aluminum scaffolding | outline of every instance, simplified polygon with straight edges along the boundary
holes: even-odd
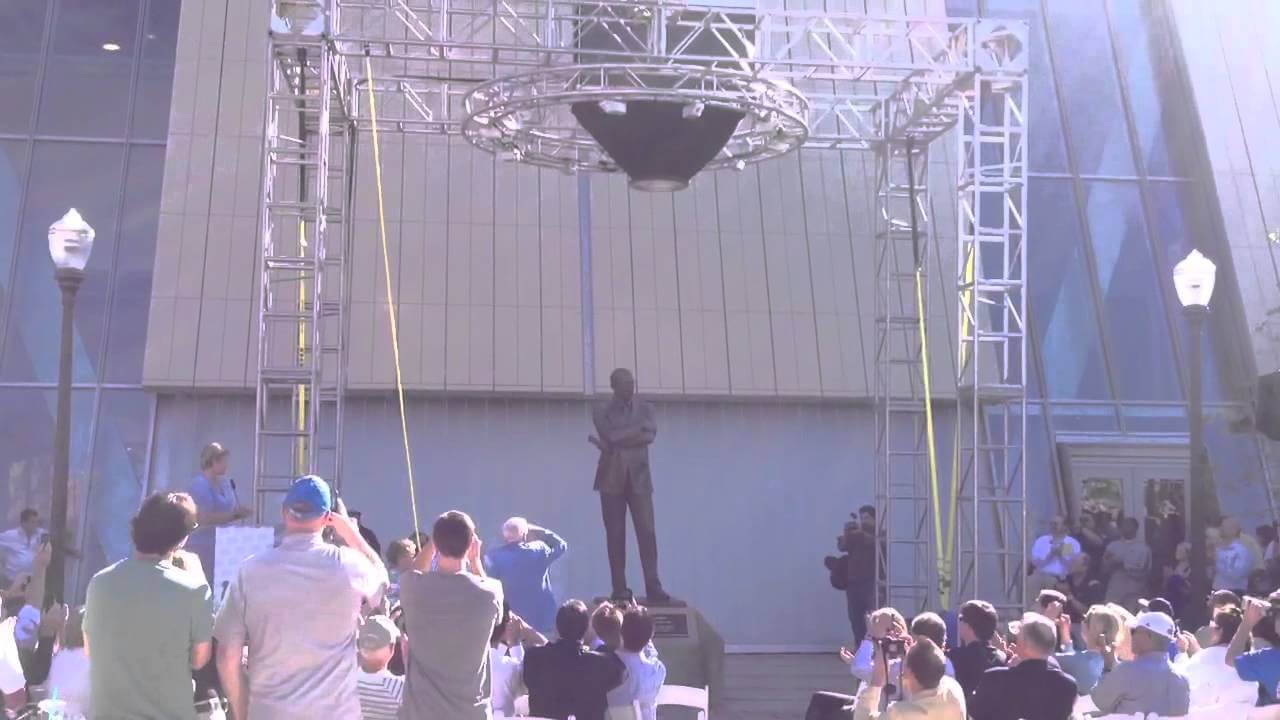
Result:
[[[314,472],[340,484],[348,275],[347,258],[351,232],[348,214],[354,192],[355,134],[348,110],[351,85],[344,64],[325,35],[272,31],[267,86],[259,296],[254,478],[255,512],[261,523],[268,498],[280,495],[293,477]],[[336,14],[325,15],[326,24],[336,21]]]
[[[924,608],[958,590],[958,599],[979,595],[1010,605],[1022,602],[1021,569],[1025,555],[1024,374],[1026,27],[1018,22],[696,6],[658,0],[274,0],[267,105],[254,485],[261,518],[264,498],[302,471],[340,479],[348,272],[357,136],[375,126],[365,95],[373,90],[379,132],[459,135],[483,150],[569,172],[618,169],[569,114],[569,102],[617,96],[731,104],[751,115],[711,167],[738,167],[797,149],[870,150],[877,153],[876,439],[875,494],[885,533],[881,591],[903,610]],[[930,471],[919,318],[927,316],[927,291],[918,294],[930,230],[927,176],[929,144],[960,124],[959,254],[956,313],[961,324],[955,402],[961,449],[955,478]],[[937,433],[942,470],[951,467],[950,433]],[[963,511],[953,523],[943,495],[953,490]],[[946,365],[939,343],[932,361],[935,375]],[[934,410],[951,405],[950,395],[935,399]]]
[[[1027,314],[1026,279],[1027,75],[1026,28],[980,20],[979,31],[988,39],[978,56],[974,82],[961,93],[960,154],[957,273],[959,320],[957,377],[960,512],[957,587],[961,597],[982,596],[1010,614],[1025,607],[1026,550],[1029,541],[1025,510],[1026,482],[1024,447],[1026,432]]]
[[[909,141],[884,143],[877,151],[877,229],[875,240],[876,295],[875,300],[876,337],[875,352],[876,461],[874,477],[884,561],[879,564],[887,603],[911,616],[930,607],[937,597],[939,548],[933,528],[934,506],[930,483],[927,426],[923,377],[925,356],[920,329],[921,318],[928,319],[927,292],[917,293],[924,286],[929,220],[927,210],[928,146]]]

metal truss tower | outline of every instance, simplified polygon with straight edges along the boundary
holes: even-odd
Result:
[[[1026,550],[1029,540],[1025,508],[1026,486],[1025,439],[1026,435],[1027,275],[1026,237],[1027,217],[1027,29],[991,21],[979,21],[979,32],[988,39],[979,54],[973,82],[961,94],[957,277],[959,320],[957,377],[960,520],[957,586],[961,598],[983,597],[1012,615],[1025,607]]]
[[[664,0],[274,0],[262,215],[261,287],[254,493],[260,501],[301,471],[337,478],[340,468],[347,266],[358,132],[460,135],[479,149],[568,172],[619,169],[568,113],[571,103],[635,97],[694,105],[727,104],[748,117],[711,167],[740,167],[799,148],[877,152],[876,313],[876,497],[885,529],[881,591],[904,611],[937,605],[939,598],[981,596],[1012,606],[1022,601],[1021,570],[1025,553],[1023,430],[1025,423],[1025,264],[1026,26],[1017,22],[695,6]],[[955,404],[961,452],[953,459],[946,432],[936,433],[940,473],[931,472],[923,385],[924,341],[918,320],[927,316],[923,243],[929,236],[928,145],[960,124],[959,239],[956,316],[960,325]],[[935,376],[945,364],[939,343],[932,358]],[[376,121],[365,102],[370,91],[379,102]],[[958,498],[955,522],[944,494]],[[948,390],[933,409],[953,406]]]
[[[926,361],[919,321],[928,317],[926,284],[925,263],[929,224],[927,209],[928,146],[908,140],[883,143],[877,150],[877,230],[875,236],[876,293],[875,298],[876,337],[875,352],[876,464],[874,472],[879,523],[883,534],[881,576],[887,603],[909,615],[929,609],[937,596],[939,549],[933,527],[934,513],[930,482],[927,422],[923,376]]]
[[[338,21],[337,12],[296,15],[293,26],[272,28],[269,48],[259,282],[257,381],[255,421],[254,499],[258,521],[272,519],[263,513],[294,477],[306,473],[318,473],[336,483],[340,482],[348,273],[347,260],[351,231],[348,213],[353,200],[356,139],[349,113],[350,81],[331,40]]]

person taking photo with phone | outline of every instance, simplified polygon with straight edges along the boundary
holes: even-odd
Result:
[[[1280,687],[1280,648],[1273,647],[1250,651],[1250,639],[1255,627],[1265,623],[1272,625],[1280,633],[1280,591],[1275,591],[1265,600],[1245,596],[1242,620],[1229,645],[1225,657],[1225,663],[1236,670],[1239,679],[1259,683],[1260,691],[1259,705],[1273,705],[1280,704],[1276,689]]]
[[[1053,621],[1038,613],[1027,613],[1017,627],[1015,640],[1010,648],[1012,655],[1008,666],[986,670],[970,701],[968,709],[972,720],[1069,720],[1077,695],[1076,682],[1049,659],[1058,648],[1058,633]]]
[[[358,623],[364,602],[374,605],[388,584],[387,570],[323,479],[310,474],[294,481],[287,491],[280,510],[286,533],[279,546],[245,560],[235,575],[215,623],[217,669],[228,700],[231,720],[266,718],[307,720],[320,717],[346,718],[359,717],[357,646]],[[344,547],[324,542],[321,535],[330,528]],[[243,660],[248,647],[246,675]]]

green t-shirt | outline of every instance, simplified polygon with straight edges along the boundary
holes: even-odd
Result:
[[[193,645],[211,640],[213,616],[209,586],[200,578],[166,564],[130,558],[117,563],[96,574],[88,586],[84,622],[90,653],[90,687],[94,720],[175,720],[196,718],[190,662]]]

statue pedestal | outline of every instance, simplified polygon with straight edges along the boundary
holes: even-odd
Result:
[[[718,701],[723,690],[725,641],[697,609],[680,600],[650,605],[641,597],[637,601],[647,608],[655,623],[654,644],[667,669],[666,684],[710,688],[710,695],[713,703]],[[598,598],[597,605],[605,599]]]
[[[655,645],[667,669],[667,684],[701,687],[709,686],[712,702],[718,702],[723,692],[725,643],[723,639],[696,608],[686,605],[649,607],[649,611],[655,620]]]

